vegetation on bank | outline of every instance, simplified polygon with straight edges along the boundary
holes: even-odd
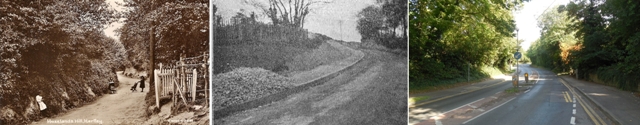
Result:
[[[638,29],[640,22],[640,7],[640,3],[623,0],[608,0],[604,1],[596,0],[578,0],[565,5],[557,6],[544,13],[538,21],[540,26],[543,30],[541,31],[542,35],[532,46],[527,55],[532,59],[532,64],[551,69],[555,71],[570,71],[576,76],[581,79],[587,79],[629,91],[639,91],[638,86],[640,67],[640,47],[640,29]]]
[[[471,76],[472,81],[489,77],[489,74],[483,73],[482,67],[486,67],[495,68],[504,71],[508,70],[509,65],[516,63],[512,53],[521,48],[516,45],[520,44],[515,40],[516,34],[515,22],[512,15],[512,11],[519,8],[523,1],[529,0],[503,1],[451,1],[429,0],[410,0],[409,5],[409,84],[410,91],[412,91],[443,86],[449,86],[454,83],[462,82],[466,82],[467,69],[470,68]]]
[[[115,21],[116,13],[102,0],[79,2],[72,0],[50,1],[13,1],[1,0],[0,5],[0,31],[3,35],[0,40],[0,124],[27,124],[45,117],[51,117],[69,110],[86,104],[107,93],[107,84],[110,77],[117,83],[115,70],[125,57],[123,45],[104,35],[103,30],[105,25]],[[35,99],[35,95],[40,95],[47,106],[46,112],[40,112]]]

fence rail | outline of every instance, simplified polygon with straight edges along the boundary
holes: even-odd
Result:
[[[156,104],[160,109],[159,99],[169,97],[172,99],[174,106],[180,99],[186,106],[188,101],[191,102],[196,102],[197,92],[205,92],[205,99],[208,99],[208,78],[207,74],[209,62],[208,61],[208,56],[206,53],[202,56],[187,58],[180,58],[180,61],[177,62],[175,66],[164,66],[160,64],[160,68],[154,70],[154,82],[156,91]],[[198,84],[200,80],[204,81],[204,86],[206,87],[201,87],[201,90],[198,90]],[[197,61],[198,58],[202,58],[202,61]],[[190,63],[196,63],[194,64],[188,64]]]

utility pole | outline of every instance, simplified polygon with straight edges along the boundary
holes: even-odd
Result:
[[[343,40],[345,39],[343,39],[343,35],[342,28],[343,20],[339,20],[340,30],[340,39]]]
[[[520,42],[518,41],[519,37],[518,39],[519,29],[516,28],[517,33],[516,37],[517,35],[516,43],[517,41],[517,47],[518,47],[516,51],[519,52]],[[516,74],[519,75],[519,67],[518,62],[519,64],[518,59],[516,59],[516,65],[517,69],[516,70]]]
[[[154,24],[152,22],[149,33],[150,37],[149,46],[149,55],[150,65],[149,63],[150,68],[147,74],[149,74],[149,76],[147,76],[148,80],[150,85],[154,85],[154,78],[155,74],[154,71],[155,67],[154,62],[155,64],[154,56],[155,58],[154,47],[155,43],[154,38],[154,32],[153,28],[152,28]],[[142,83],[140,84],[145,84],[143,83]],[[156,89],[155,91],[157,91]]]

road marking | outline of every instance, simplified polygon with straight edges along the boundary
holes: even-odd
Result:
[[[576,112],[576,109],[573,109],[573,113],[575,116]]]
[[[576,105],[574,101],[573,107],[574,107],[575,109]]]
[[[568,93],[565,91],[561,92],[563,93],[564,98],[566,102],[570,102],[570,99]]]
[[[488,112],[490,112],[495,109],[502,106],[503,105],[513,100],[514,99],[516,98],[514,97],[505,102],[497,106],[492,108],[489,110],[487,110],[487,111],[480,114],[462,123],[463,124],[469,123],[468,122],[473,120],[487,113]]]
[[[501,84],[506,82],[508,81],[502,81],[504,82],[500,82],[487,86],[476,89],[471,90],[460,93],[459,93],[452,95],[447,96],[440,98],[425,102],[416,104],[415,103],[414,107],[425,105],[431,103],[439,101],[453,97],[460,95],[469,93],[479,90],[487,88]]]
[[[571,119],[570,124],[574,125],[575,123],[575,117],[572,116]]]
[[[472,104],[485,98],[480,98],[482,99],[479,99],[470,103],[468,103],[466,104],[453,109],[445,112],[441,114],[445,114],[450,112],[456,110],[465,106],[470,106],[470,104]]]
[[[577,100],[582,107],[590,118],[594,123],[596,125],[606,125],[606,124],[599,116],[591,107],[588,103],[585,102],[582,98],[578,97]],[[575,91],[570,87],[569,86],[563,79],[560,79],[561,83],[571,91],[574,95],[574,104],[576,99],[575,96],[577,95]]]

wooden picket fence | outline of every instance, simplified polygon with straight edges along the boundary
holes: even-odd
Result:
[[[173,65],[167,66],[163,66],[163,64],[159,64],[159,69],[154,69],[154,78],[156,101],[156,106],[160,107],[159,100],[162,98],[171,98],[173,102],[174,106],[181,100],[186,106],[188,102],[194,102],[198,100],[196,98],[198,93],[204,93],[205,97],[205,102],[208,102],[208,80],[207,71],[209,63],[207,59],[209,55],[205,54],[197,57],[187,58],[182,58]],[[204,87],[200,87],[200,90],[198,90],[198,81],[204,80]],[[204,58],[201,61],[195,60],[200,58]]]

